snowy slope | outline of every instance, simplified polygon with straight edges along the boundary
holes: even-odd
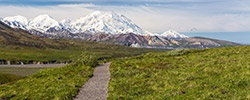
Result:
[[[33,19],[34,20],[29,20],[26,18],[22,16],[18,15],[18,16],[9,17],[5,17],[2,21],[6,24],[13,28],[20,28],[26,30],[36,30],[41,32],[45,32],[51,28],[55,28],[57,30],[64,28],[63,27],[61,24],[54,19],[48,15],[40,15]]]
[[[16,28],[20,28],[26,30],[27,30],[27,28],[29,21],[28,19],[20,15],[16,15],[18,16],[9,17],[5,17],[7,18],[2,19],[3,22],[11,27]]]
[[[185,39],[189,37],[183,34],[181,34],[173,30],[168,30],[170,31],[167,31],[157,36],[159,36],[164,37],[170,39]]]
[[[30,22],[28,27],[29,29],[33,29],[37,30],[41,32],[45,32],[51,28],[53,28],[57,30],[59,30],[63,28],[63,26],[57,21],[50,16],[48,15],[40,15],[38,16],[32,20]]]
[[[71,24],[71,20],[67,19],[65,19],[60,22],[62,26],[66,27],[70,27]]]
[[[127,18],[123,15],[112,12],[106,12],[96,11],[86,16],[73,21],[70,21],[66,20],[62,21],[62,24],[66,26],[64,27],[73,33],[89,32],[94,33],[98,33],[102,32],[110,34],[114,34],[129,33],[133,33],[141,35],[147,35],[151,33],[142,29],[131,21],[131,20]]]

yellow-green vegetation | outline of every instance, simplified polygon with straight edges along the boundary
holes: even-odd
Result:
[[[199,99],[203,100],[204,99],[212,100],[217,99],[226,99],[245,100],[250,99],[250,46],[234,46],[236,47],[215,48],[211,49],[193,50],[195,49],[187,50],[180,50],[162,53],[150,53],[139,56],[121,59],[113,61],[110,68],[111,74],[111,79],[109,87],[109,95],[108,99],[112,99],[130,100],[134,99],[137,100],[141,99],[142,100],[160,100],[173,99],[180,100],[187,99],[192,100]]]
[[[4,73],[0,73],[0,85],[3,84],[11,82],[14,82],[21,79],[25,78],[25,77],[12,74]]]
[[[48,69],[44,69],[38,72],[37,72],[31,76],[13,83],[11,83],[0,85],[0,99],[21,100],[71,100],[77,93],[79,88],[91,77],[92,77],[92,73],[95,66],[98,64],[96,59],[94,56],[87,53],[85,53],[81,55],[79,59],[72,63],[63,67],[54,68]]]

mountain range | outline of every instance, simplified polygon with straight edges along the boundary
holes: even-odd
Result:
[[[134,23],[129,19],[122,14],[118,14],[114,12],[108,12],[96,11],[84,17],[74,20],[63,20],[59,22],[52,17],[48,15],[40,15],[32,19],[28,19],[20,15],[11,17],[7,17],[0,20],[7,25],[13,28],[19,28],[29,32],[34,35],[43,36],[49,38],[78,39],[88,41],[103,42],[129,46],[133,47],[152,48],[202,48],[215,47],[228,46],[239,45],[231,42],[223,41],[222,45],[220,40],[216,40],[198,37],[189,37],[179,33],[173,30],[166,31],[161,34],[152,33],[148,31],[144,30]]]

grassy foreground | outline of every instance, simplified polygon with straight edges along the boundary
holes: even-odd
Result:
[[[162,53],[150,53],[143,55],[135,57],[125,58],[119,60],[113,61],[110,68],[111,74],[111,79],[109,87],[109,95],[108,99],[114,99],[129,100],[133,99],[138,100],[150,100],[154,99],[154,100],[177,99],[175,100],[186,99],[192,100],[199,99],[206,99],[210,100],[217,99],[234,99],[238,100],[240,99],[245,100],[250,99],[250,46],[235,46],[237,47],[215,48],[211,49],[195,50],[180,50]]]
[[[94,68],[97,64],[97,61],[94,56],[88,55],[89,54],[84,54],[77,60],[73,63],[70,64],[63,67],[54,68],[46,69],[39,71],[31,76],[13,83],[11,83],[0,85],[0,98],[4,99],[19,100],[69,100],[76,96],[78,90],[91,76],[92,78],[92,73]]]

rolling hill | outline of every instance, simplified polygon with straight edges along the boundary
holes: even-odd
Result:
[[[250,72],[249,68],[250,64],[250,46],[235,46],[233,47],[216,48],[208,49],[194,49],[186,50],[182,49],[163,53],[150,53],[134,57],[127,58],[123,58],[118,60],[113,61],[110,68],[111,74],[111,80],[109,86],[109,95],[108,99],[112,100],[115,99],[120,99],[124,100],[135,99],[149,100],[153,99],[160,100],[172,99],[177,100],[209,99],[239,99],[246,100],[250,99]]]

